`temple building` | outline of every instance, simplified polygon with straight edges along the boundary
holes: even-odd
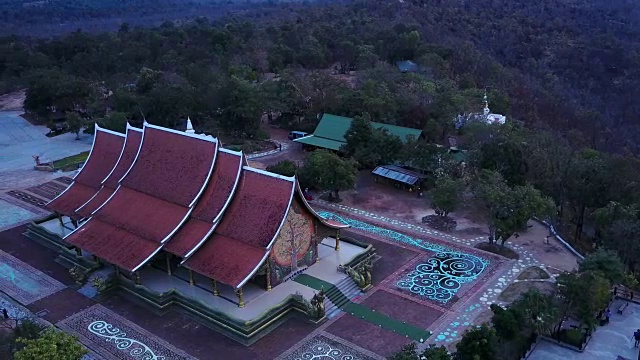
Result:
[[[353,265],[372,255],[371,246],[353,241],[341,243],[340,231],[349,225],[323,219],[307,202],[295,177],[287,177],[249,167],[244,153],[224,149],[216,138],[195,133],[190,119],[184,132],[145,123],[142,130],[127,125],[126,135],[96,127],[95,140],[88,159],[69,187],[46,206],[56,215],[30,227],[27,237],[47,240],[61,249],[62,262],[69,264],[73,273],[96,274],[110,269],[117,285],[163,310],[167,303],[178,304],[198,314],[209,313],[207,319],[217,326],[230,328],[228,316],[238,317],[235,333],[243,335],[243,341],[258,332],[249,321],[262,316],[282,316],[264,311],[272,306],[301,309],[301,305],[284,301],[295,293],[314,294],[297,289],[302,285],[287,281],[304,271],[321,274],[330,269],[329,280],[344,278],[336,269]],[[274,288],[272,299],[261,296]],[[54,222],[60,222],[62,231],[55,231]],[[246,306],[252,309],[241,311],[232,310],[229,305],[241,310]],[[199,308],[206,302],[207,310]]]
[[[483,113],[462,114],[457,116],[454,120],[455,125],[458,130],[467,123],[471,121],[480,121],[489,124],[497,124],[502,125],[506,123],[506,116],[499,114],[491,113],[491,110],[489,108],[488,99],[486,89],[483,98],[484,104]]]

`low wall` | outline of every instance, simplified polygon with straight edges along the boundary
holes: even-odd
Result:
[[[548,222],[537,218],[532,219],[546,226],[554,237],[560,242],[571,252],[579,258],[584,260],[584,256],[581,254],[565,241],[561,236],[556,230],[554,226]]]

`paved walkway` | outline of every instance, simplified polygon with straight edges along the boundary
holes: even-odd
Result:
[[[610,323],[602,327],[598,327],[594,333],[592,338],[582,353],[562,347],[550,342],[544,341],[538,343],[528,360],[619,360],[623,359],[634,360],[638,359],[639,348],[634,348],[634,342],[632,338],[633,333],[640,327],[640,305],[630,302],[623,315],[617,314],[615,311],[610,319]],[[617,309],[624,300],[616,300],[612,306],[613,309]]]

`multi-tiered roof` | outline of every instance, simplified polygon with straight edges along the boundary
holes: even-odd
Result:
[[[305,201],[295,177],[286,177],[249,167],[242,153],[221,148],[217,139],[163,128],[145,123],[142,131],[128,126],[125,144],[112,142],[110,149],[102,139],[105,131],[96,132],[96,142],[87,163],[76,178],[100,178],[89,193],[65,192],[49,204],[49,208],[61,214],[85,218],[85,222],[65,238],[67,242],[127,271],[135,272],[162,250],[180,257],[184,266],[219,282],[239,288],[251,278],[265,261],[284,223],[295,195],[322,224],[335,229],[349,226],[325,220],[318,216]],[[102,158],[101,152],[119,154],[118,160],[98,166],[89,164],[92,159]],[[57,204],[74,204],[64,208]]]

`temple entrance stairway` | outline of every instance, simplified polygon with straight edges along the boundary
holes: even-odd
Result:
[[[352,302],[337,286],[315,277],[305,274],[299,274],[294,281],[316,290],[324,290],[326,297],[334,307],[324,307],[328,318],[330,314],[337,315],[336,309],[343,311],[352,316],[358,317],[373,324],[407,337],[419,342],[424,342],[432,334],[428,330],[422,329],[390,317],[384,314],[378,312],[363,305]],[[344,281],[349,281],[355,285],[356,284],[348,277],[337,284],[342,285],[345,290],[349,291],[349,286]]]

